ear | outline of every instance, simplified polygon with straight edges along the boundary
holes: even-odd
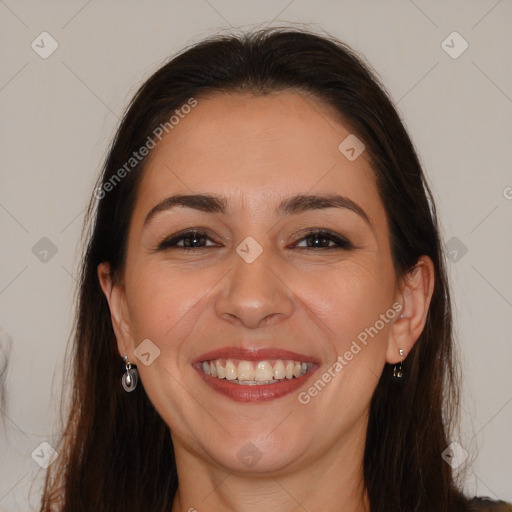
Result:
[[[425,255],[420,257],[413,270],[404,277],[400,290],[397,294],[396,301],[402,304],[401,317],[397,318],[391,327],[386,356],[386,361],[390,364],[395,364],[405,359],[411,350],[423,331],[434,288],[434,266],[431,259]],[[400,356],[400,348],[405,352]]]
[[[109,305],[113,329],[117,340],[118,349],[119,353],[122,358],[128,353],[129,359],[133,359],[133,346],[131,332],[129,313],[127,306],[125,290],[123,285],[114,283],[110,269],[110,263],[104,262],[98,265],[97,271],[100,284]]]

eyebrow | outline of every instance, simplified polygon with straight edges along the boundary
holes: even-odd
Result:
[[[355,213],[359,216],[373,229],[372,225],[367,214],[357,203],[346,197],[335,194],[315,194],[311,195],[303,194],[299,194],[283,200],[276,209],[276,215],[297,214],[308,211],[332,208],[336,208],[347,209]],[[150,210],[145,219],[144,225],[148,224],[156,215],[164,211],[170,210],[176,207],[185,207],[208,213],[225,214],[228,206],[226,198],[222,196],[214,194],[176,194],[164,199]]]

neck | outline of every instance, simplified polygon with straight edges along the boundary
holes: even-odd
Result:
[[[268,512],[274,509],[283,512],[295,512],[299,510],[321,510],[327,512],[362,512],[369,511],[368,499],[364,488],[363,473],[364,438],[359,436],[339,441],[339,446],[330,446],[325,453],[304,465],[294,465],[294,469],[285,469],[280,471],[249,474],[243,474],[214,466],[184,448],[178,441],[174,440],[179,485],[171,512]]]

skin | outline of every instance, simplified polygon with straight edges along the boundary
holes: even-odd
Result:
[[[425,256],[405,279],[397,280],[391,257],[388,223],[365,152],[351,163],[337,147],[352,132],[324,107],[308,96],[289,91],[263,96],[217,94],[198,99],[198,104],[153,150],[142,180],[130,226],[126,263],[121,281],[112,282],[107,262],[98,267],[99,278],[110,307],[120,355],[137,364],[144,389],[171,431],[179,475],[179,488],[171,511],[297,511],[360,511],[369,509],[363,485],[362,467],[369,403],[385,363],[396,363],[406,358],[424,326],[433,287],[433,263]],[[210,389],[191,366],[192,361],[205,352],[225,346],[278,347],[318,358],[321,366],[300,391],[304,391],[342,356],[361,332],[372,325],[397,301],[404,309],[391,321],[307,404],[300,404],[296,392],[266,403],[238,403]],[[273,210],[282,199],[301,193],[339,193],[357,203],[366,213],[371,225],[350,209],[330,208],[277,217]],[[146,226],[143,219],[156,204],[173,193],[203,193],[223,194],[228,202],[228,214],[210,213],[179,207],[156,214]],[[188,252],[177,249],[155,250],[161,240],[186,228],[205,228],[209,247]],[[325,228],[348,239],[355,248],[334,250],[315,248],[305,251],[307,230]],[[138,362],[133,350],[147,338],[160,349],[160,355],[148,367]],[[250,265],[234,250],[249,235],[264,249],[261,255]],[[237,455],[250,441],[262,457],[251,467],[246,467]]]

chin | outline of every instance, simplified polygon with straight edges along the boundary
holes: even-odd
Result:
[[[220,465],[231,471],[243,473],[257,473],[280,472],[296,462],[304,453],[307,446],[311,447],[310,443],[304,440],[304,435],[299,433],[291,434],[283,430],[280,435],[264,432],[248,436],[231,437],[227,435],[223,439],[224,443],[217,443],[220,448],[212,452],[209,445],[208,450],[208,455]]]

